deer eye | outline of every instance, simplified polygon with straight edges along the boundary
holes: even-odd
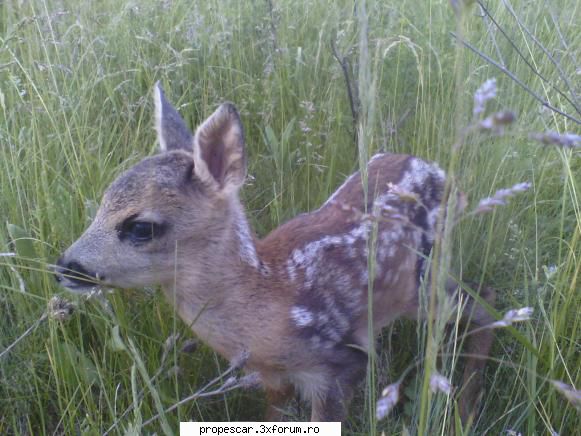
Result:
[[[124,222],[118,230],[119,238],[122,240],[128,240],[134,243],[143,243],[151,241],[155,237],[160,236],[164,230],[164,225],[152,222],[134,220],[131,217]]]

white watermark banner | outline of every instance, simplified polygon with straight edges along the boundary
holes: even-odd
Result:
[[[180,436],[198,436],[207,435],[211,436],[224,435],[307,435],[334,436],[341,436],[341,422],[323,422],[319,423],[313,422],[305,423],[295,422],[290,422],[286,423],[282,422],[180,422]]]

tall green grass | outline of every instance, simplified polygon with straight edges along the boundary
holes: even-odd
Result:
[[[500,61],[529,88],[558,109],[580,119],[575,107],[549,85],[559,87],[573,102],[579,92],[579,3],[567,0],[547,2],[488,2],[486,8],[506,33],[506,38],[476,4],[459,20],[447,1],[399,2],[351,2],[125,1],[76,2],[69,0],[14,2],[0,2],[0,253],[17,253],[16,257],[0,257],[0,354],[31,327],[35,327],[0,358],[0,432],[4,434],[77,434],[177,432],[179,420],[260,420],[263,400],[259,392],[239,392],[191,402],[141,428],[144,423],[224,371],[228,364],[202,345],[193,354],[179,351],[190,334],[158,294],[142,290],[115,292],[105,300],[74,298],[58,288],[47,268],[87,225],[106,186],[124,169],[156,150],[150,93],[153,83],[160,79],[188,123],[194,127],[224,99],[238,106],[246,131],[251,176],[243,194],[251,222],[260,237],[297,213],[317,208],[358,164],[358,157],[380,150],[420,155],[452,170],[457,185],[469,195],[469,211],[497,190],[527,179],[534,187],[492,213],[462,220],[455,229],[453,263],[467,278],[496,287],[498,312],[524,306],[535,307],[534,321],[499,331],[487,372],[482,410],[469,432],[497,434],[573,434],[581,425],[579,412],[549,382],[556,379],[579,388],[581,364],[580,341],[581,169],[578,151],[544,147],[529,139],[529,133],[549,130],[579,132],[579,124],[544,107],[513,80],[453,39],[452,31],[488,56]],[[349,434],[450,434],[454,419],[453,400],[427,391],[423,370],[432,367],[450,377],[461,352],[443,326],[397,322],[383,333],[369,382],[362,387],[344,427]],[[471,122],[473,92],[490,77],[498,77],[498,96],[489,105],[489,112],[506,108],[518,113],[518,121],[501,136],[482,133],[471,134],[455,152],[452,148],[461,130]],[[383,387],[397,380],[419,356],[421,364],[406,380],[399,405],[384,421],[374,422],[375,399]],[[331,41],[347,62],[353,89],[359,89],[360,128],[353,121],[344,74],[331,49]],[[75,302],[77,308],[70,320],[41,319],[54,293]],[[163,359],[166,339],[179,332],[177,347]],[[308,416],[300,407],[295,418]]]

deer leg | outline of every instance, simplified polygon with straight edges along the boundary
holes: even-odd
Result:
[[[463,291],[461,291],[468,299],[463,311],[462,319],[469,327],[464,351],[467,356],[463,376],[463,386],[459,400],[461,417],[463,422],[467,422],[471,415],[475,413],[481,399],[484,370],[494,339],[493,330],[481,327],[491,324],[494,320],[485,308]],[[480,297],[490,305],[494,305],[495,291],[491,288],[484,286],[479,291]],[[448,287],[449,292],[453,287],[453,292],[458,292],[460,288],[454,284]],[[476,329],[475,333],[469,333]]]
[[[292,397],[294,393],[294,388],[291,384],[282,386],[280,389],[275,389],[267,388],[266,390],[267,404],[265,416],[265,420],[270,422],[277,421],[282,421],[284,414],[284,408],[286,404]]]
[[[311,422],[341,422],[347,417],[347,409],[353,393],[353,388],[336,384],[336,386],[329,388],[323,393],[313,399],[312,405]]]
[[[362,351],[349,346],[343,345],[341,350],[337,352],[334,357],[335,361],[329,368],[326,388],[312,399],[312,406],[311,421],[316,422],[341,422],[345,420],[348,414],[348,408],[353,396],[356,387],[363,378],[365,374],[367,362],[367,354]]]

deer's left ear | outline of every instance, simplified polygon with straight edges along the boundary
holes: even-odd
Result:
[[[235,193],[243,185],[246,174],[246,162],[244,136],[243,128],[237,111],[232,103],[224,103],[198,128],[195,134],[193,143],[194,153],[194,170],[197,177],[207,184],[215,186],[218,191],[226,194]]]
[[[157,82],[154,87],[155,125],[157,133],[159,145],[162,152],[180,149],[192,151],[192,134],[186,126],[184,121],[177,111],[165,97],[163,90],[159,82]]]

